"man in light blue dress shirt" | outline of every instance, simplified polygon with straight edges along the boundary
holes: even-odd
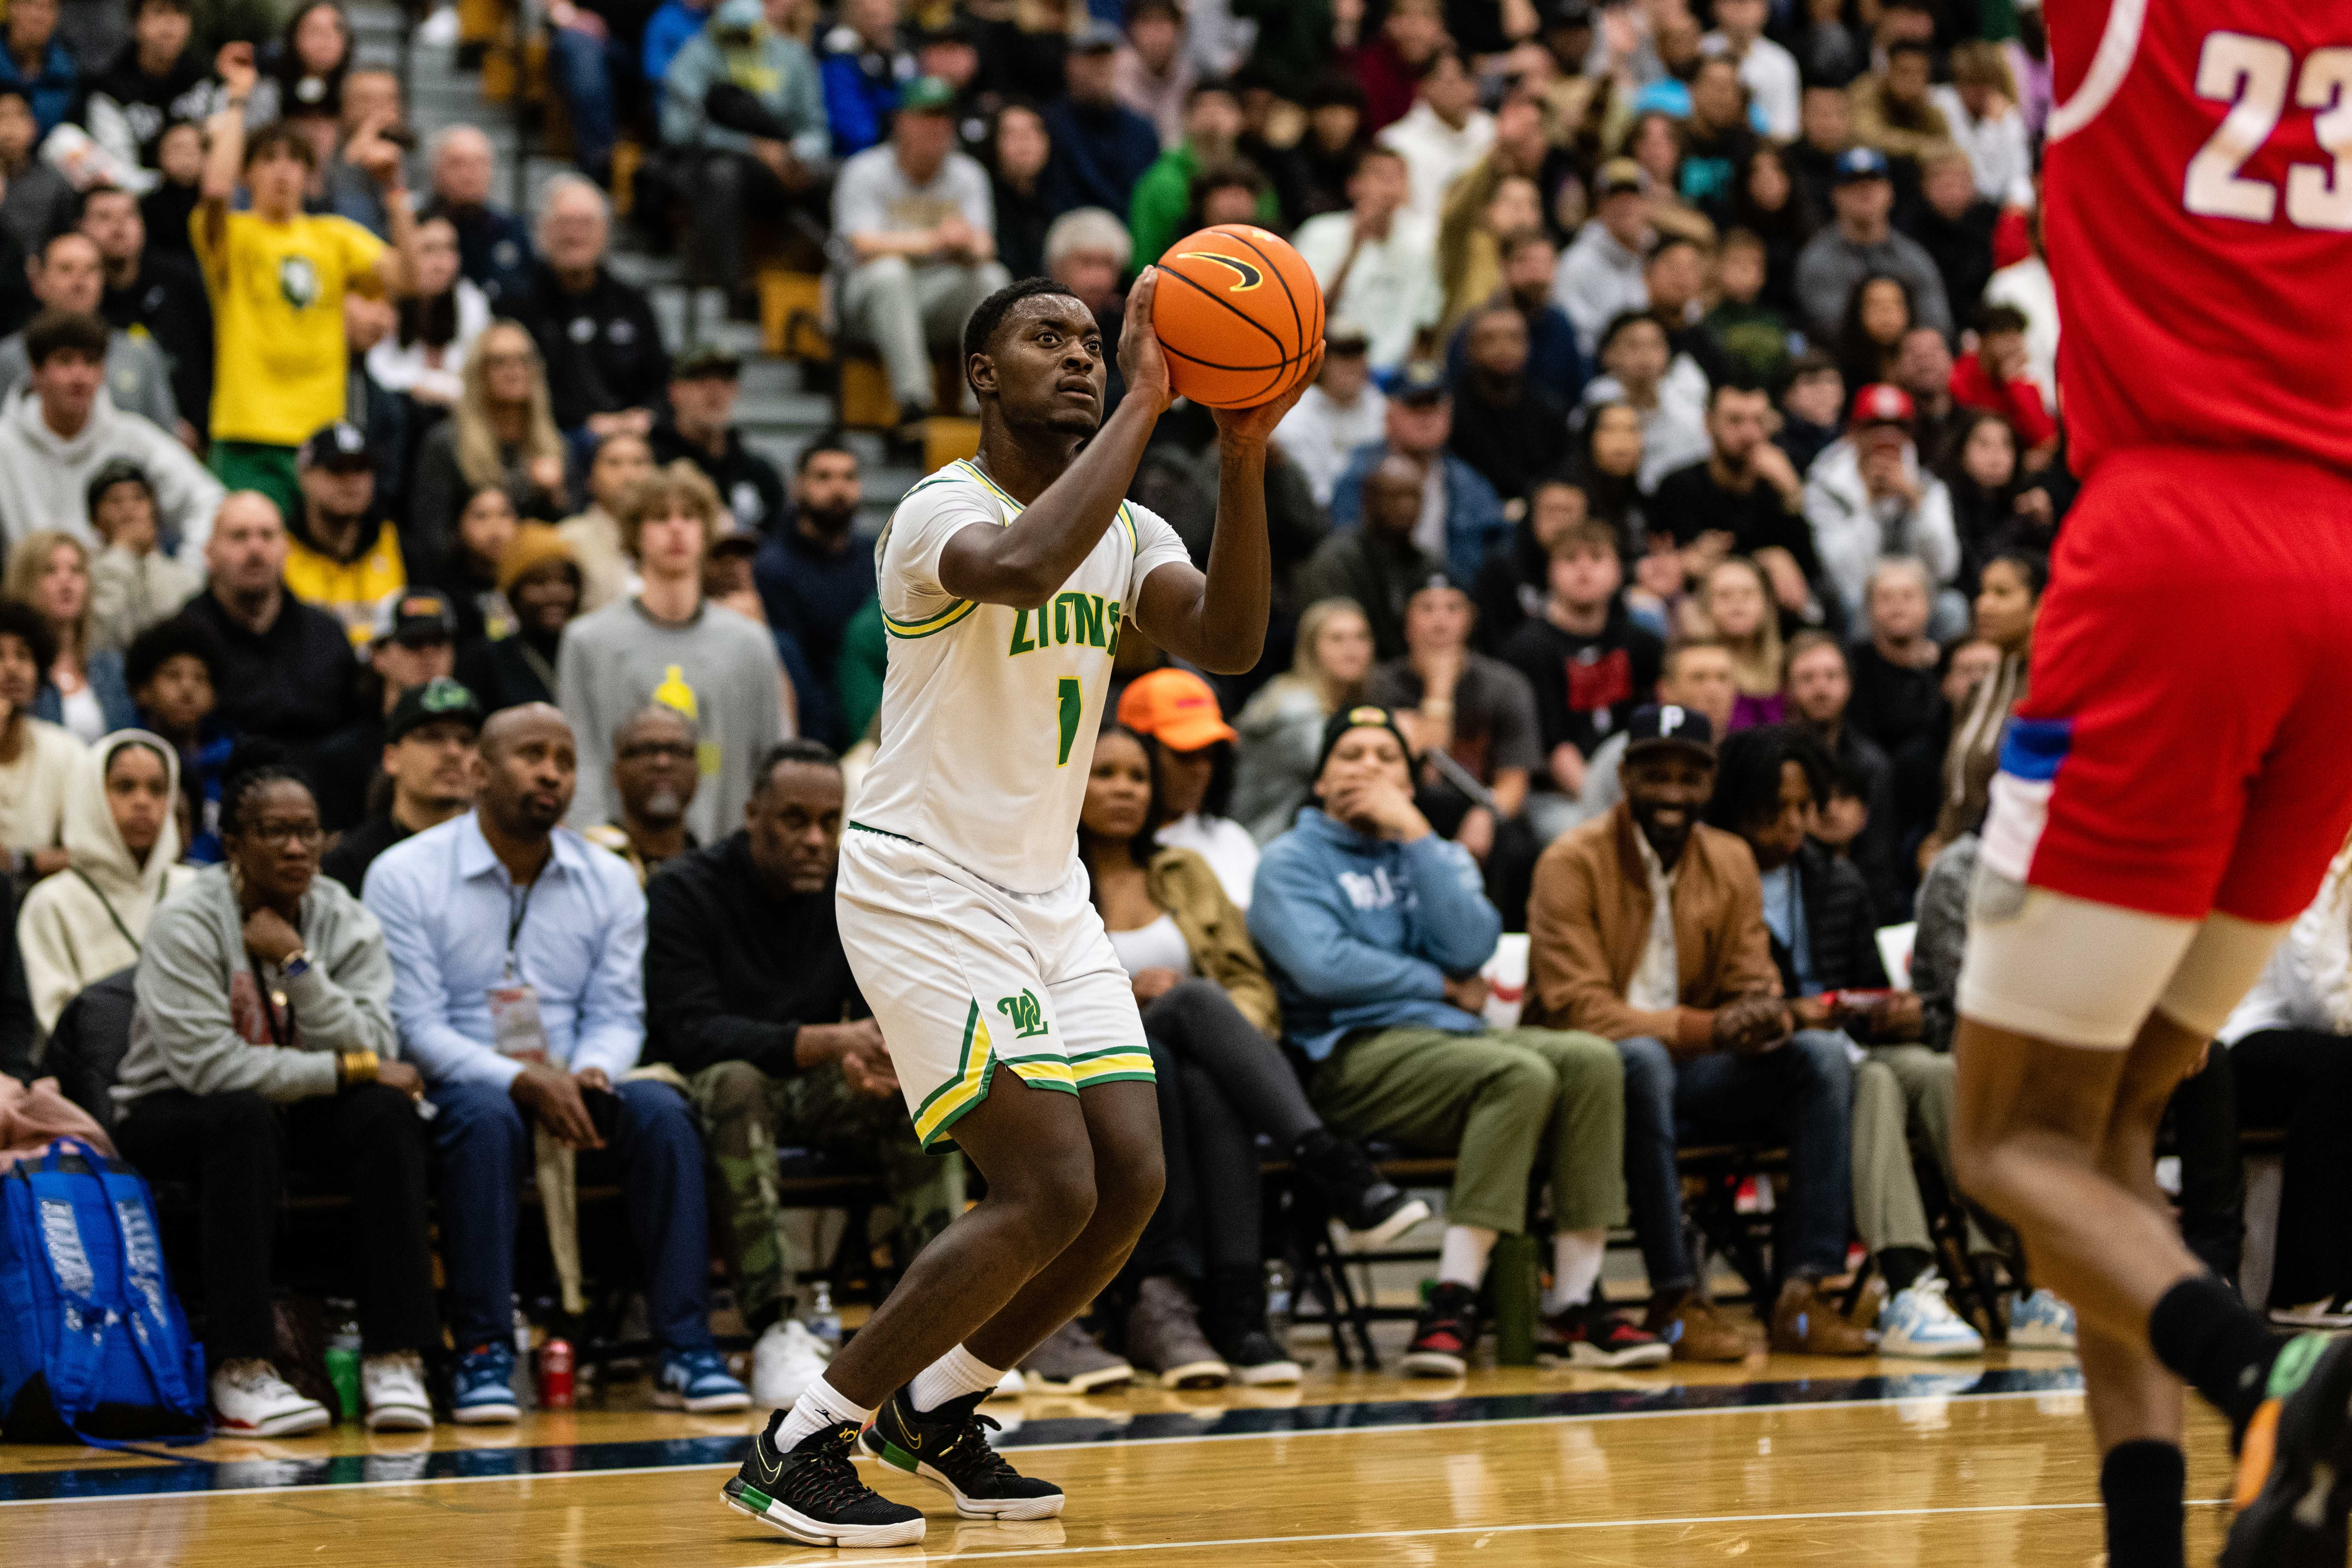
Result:
[[[645,1262],[650,1327],[663,1352],[656,1403],[702,1413],[745,1408],[749,1394],[728,1373],[708,1327],[708,1245],[702,1150],[687,1098],[664,1082],[625,1079],[642,1050],[646,901],[628,864],[559,826],[572,801],[577,763],[572,729],[554,707],[534,703],[497,713],[481,731],[476,810],[396,845],[369,868],[363,900],[383,927],[395,974],[393,1010],[404,1053],[425,1075],[433,1105],[453,1333],[460,1356],[453,1390],[453,1417],[463,1425],[515,1420],[511,1298],[518,1187],[531,1178],[534,1123],[593,1164],[618,1165],[638,1253]]]

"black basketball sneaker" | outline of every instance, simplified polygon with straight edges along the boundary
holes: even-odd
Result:
[[[1051,1483],[1022,1476],[989,1444],[984,1431],[999,1424],[978,1412],[986,1391],[948,1402],[933,1412],[917,1412],[903,1388],[881,1407],[863,1440],[868,1450],[887,1464],[939,1486],[950,1495],[960,1516],[1017,1521],[1059,1516],[1066,1500],[1062,1490]]]
[[[772,1415],[766,1429],[755,1437],[751,1454],[721,1491],[725,1503],[805,1544],[820,1547],[875,1548],[919,1543],[925,1538],[926,1519],[919,1510],[895,1503],[866,1487],[857,1475],[851,1458],[860,1429],[845,1423],[814,1432],[788,1451],[779,1451],[773,1439],[786,1415],[781,1409]]]

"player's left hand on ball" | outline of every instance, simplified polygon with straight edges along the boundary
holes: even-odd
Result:
[[[1118,366],[1129,398],[1139,394],[1153,400],[1158,409],[1163,411],[1173,402],[1174,395],[1167,362],[1152,324],[1152,303],[1156,288],[1157,269],[1147,266],[1129,293],[1118,353]]]
[[[1306,389],[1317,381],[1324,352],[1322,344],[1318,342],[1303,374],[1285,393],[1267,402],[1251,407],[1212,410],[1223,445],[1265,443],[1270,439],[1275,428],[1301,398]]]

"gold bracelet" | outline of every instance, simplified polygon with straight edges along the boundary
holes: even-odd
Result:
[[[360,1083],[371,1083],[377,1080],[380,1062],[377,1054],[370,1049],[342,1053],[338,1058],[339,1077],[345,1087]]]

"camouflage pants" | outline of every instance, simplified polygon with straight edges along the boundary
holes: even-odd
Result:
[[[815,1149],[877,1169],[896,1215],[887,1237],[901,1267],[965,1208],[961,1157],[951,1151],[934,1155],[920,1151],[900,1097],[877,1098],[855,1093],[831,1066],[776,1079],[746,1062],[731,1060],[708,1068],[691,1079],[691,1095],[715,1170],[711,1204],[714,1227],[722,1234],[744,1319],[758,1327],[792,1309],[800,1273],[815,1260],[796,1258],[782,1228],[778,1186],[778,1146]]]

